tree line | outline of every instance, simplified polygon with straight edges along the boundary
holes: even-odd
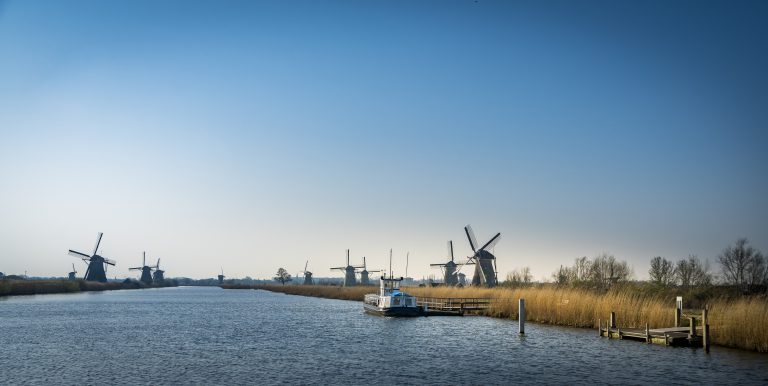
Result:
[[[734,244],[725,248],[717,257],[717,261],[721,269],[720,284],[731,286],[743,293],[752,293],[765,292],[768,285],[768,263],[760,251],[748,245],[748,241],[745,237],[737,240]],[[650,281],[660,286],[669,286],[694,287],[709,286],[715,282],[714,276],[709,270],[709,265],[707,261],[702,262],[694,254],[675,263],[659,256],[652,258],[649,271]]]
[[[747,239],[742,238],[724,249],[717,257],[716,261],[720,268],[719,275],[712,273],[709,262],[693,254],[676,262],[660,256],[652,257],[649,271],[650,283],[660,287],[679,287],[685,289],[709,287],[715,285],[729,286],[744,294],[768,292],[768,261],[760,251],[750,246]],[[551,276],[553,283],[559,286],[570,286],[606,290],[617,284],[632,281],[633,271],[626,261],[616,259],[613,255],[604,253],[592,258],[584,257],[576,258],[572,266],[560,266]],[[528,267],[522,267],[509,273],[502,285],[513,287],[524,286],[532,283],[532,276]]]

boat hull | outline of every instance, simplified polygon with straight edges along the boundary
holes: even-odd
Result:
[[[403,307],[381,308],[368,304],[364,304],[364,309],[367,313],[381,316],[402,317],[415,317],[424,315],[422,309],[417,307]]]

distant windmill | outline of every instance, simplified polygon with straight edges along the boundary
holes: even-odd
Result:
[[[140,281],[148,285],[152,285],[152,271],[157,267],[146,266],[146,259],[145,252],[143,252],[143,262],[141,267],[135,267],[129,268],[129,271],[138,270],[142,270]]]
[[[106,265],[110,265],[114,266],[116,262],[98,255],[97,253],[103,233],[99,232],[97,237],[97,241],[93,253],[89,255],[79,252],[73,250],[69,250],[69,254],[82,260],[89,265],[83,278],[87,281],[94,281],[105,282],[107,281],[106,274]]]
[[[72,267],[73,268],[72,272],[69,272],[68,277],[69,280],[76,280],[76,277],[77,271],[76,271],[74,263],[73,262]]]
[[[299,272],[304,275],[304,280],[303,285],[313,285],[312,272],[311,272],[307,270],[308,264],[308,260],[305,264],[305,268],[304,271]]]
[[[153,282],[156,284],[162,284],[164,281],[164,271],[159,268],[160,258],[158,258],[155,268],[155,272],[153,274]]]
[[[349,260],[349,249],[346,250],[347,254],[346,259],[347,265],[343,267],[334,267],[330,270],[340,270],[345,272],[344,282],[344,286],[347,287],[356,286],[357,284],[355,275],[356,273],[356,269],[361,268],[365,268],[361,266],[354,266],[350,265]]]
[[[221,273],[222,274],[218,275],[218,281],[219,285],[222,285],[224,282],[225,275],[224,277],[223,267],[222,269],[221,267]]]
[[[472,286],[480,286],[493,287],[497,285],[496,261],[496,257],[487,250],[493,248],[500,238],[501,233],[498,233],[487,242],[483,246],[479,248],[473,231],[470,225],[464,227],[470,246],[474,253],[474,255],[468,257],[468,261],[464,265],[475,264],[475,270],[472,281]]]
[[[369,277],[369,273],[372,273],[381,272],[381,270],[376,270],[368,271],[367,269],[366,260],[364,256],[363,259],[363,269],[360,273],[361,277],[360,283],[362,286],[366,286],[371,285],[370,282]]]
[[[454,255],[452,241],[448,241],[448,249],[450,261],[443,263],[430,264],[430,266],[435,267],[440,267],[443,272],[443,283],[447,286],[454,286],[459,283],[456,269],[457,265],[454,261]]]

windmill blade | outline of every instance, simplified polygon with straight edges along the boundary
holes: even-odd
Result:
[[[430,266],[436,266],[440,267],[445,266],[445,263],[438,263],[436,264],[430,264]]]
[[[116,262],[115,261],[110,259],[104,258],[104,262],[109,265],[115,266],[116,264]]]
[[[329,268],[332,270],[346,270],[346,267],[331,267],[333,268]]]
[[[304,272],[306,272],[308,265],[308,259],[305,264],[305,267]]]
[[[453,249],[452,240],[449,240],[448,243],[448,248],[450,260],[452,263],[454,260],[454,256]]]
[[[99,231],[96,244],[94,250],[93,255],[96,255],[98,250],[99,245],[102,238],[103,234],[104,233],[100,232]]]
[[[346,251],[346,256],[347,266],[351,265],[349,263],[349,254],[350,252],[348,248]]]
[[[478,244],[473,230],[470,225],[468,225],[464,227],[465,232],[468,238],[471,248],[473,252],[477,252],[477,248]]]
[[[143,259],[142,266],[146,266],[146,258],[145,251],[143,251]]]
[[[501,234],[502,233],[497,233],[494,237],[485,244],[480,250],[486,250],[492,248],[499,241]]]
[[[133,267],[129,268],[129,270],[141,270],[144,268],[142,267]]]
[[[457,274],[458,274],[464,266],[468,265],[472,265],[476,264],[472,261],[474,260],[476,255],[472,255],[474,256],[469,256],[466,263],[461,264],[457,264],[456,270],[454,271],[456,275]]]
[[[155,268],[158,269],[159,269],[160,258],[158,258]]]
[[[73,250],[69,250],[68,254],[79,258],[86,259],[90,259],[91,256]]]

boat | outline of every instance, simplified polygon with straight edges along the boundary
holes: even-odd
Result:
[[[364,311],[371,314],[385,316],[407,317],[412,316],[421,316],[425,314],[421,308],[417,306],[417,300],[415,296],[405,293],[400,290],[400,283],[403,279],[402,277],[398,278],[390,278],[382,277],[380,280],[380,285],[379,294],[366,294],[364,298]]]

